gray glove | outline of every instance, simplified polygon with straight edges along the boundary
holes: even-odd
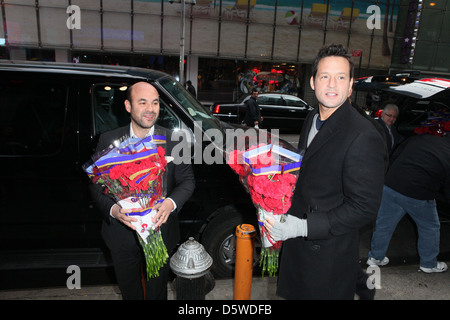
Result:
[[[307,223],[306,219],[300,219],[296,217],[291,215],[287,215],[284,222],[280,222],[276,221],[270,231],[272,238],[276,241],[284,241],[291,238],[302,237],[307,237]]]

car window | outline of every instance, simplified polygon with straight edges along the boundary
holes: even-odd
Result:
[[[399,118],[399,126],[406,128],[410,127],[411,128],[419,127],[424,124],[433,122],[433,121],[445,118],[450,114],[450,109],[448,105],[442,102],[430,100],[416,100],[408,103],[402,108],[400,109]]]
[[[95,133],[96,135],[115,128],[126,125],[130,122],[129,114],[126,110],[124,104],[126,97],[126,92],[129,85],[119,84],[98,84],[94,85],[92,92],[94,119]],[[179,128],[179,120],[169,109],[165,103],[161,100],[160,105],[160,113],[157,122],[157,124],[170,129]]]
[[[18,156],[17,155],[37,156],[54,154],[61,149],[64,134],[64,125],[66,114],[67,88],[61,83],[43,80],[38,82],[29,77],[15,75],[12,77],[3,77],[0,80],[0,155]]]
[[[280,96],[276,95],[259,95],[257,99],[258,104],[263,105],[278,105],[276,106],[284,105],[284,103]]]
[[[280,106],[284,105],[284,103],[280,96],[269,96],[266,103],[268,105],[273,105]]]
[[[257,98],[257,103],[260,104],[267,104],[268,98],[269,97],[265,96],[259,95]],[[248,100],[249,99],[245,99],[244,102]]]
[[[129,123],[129,115],[124,106],[124,101],[126,97],[127,85],[119,84],[116,85],[107,83],[109,84],[95,84],[92,91],[92,95],[94,118],[95,134],[100,134],[118,127],[123,126]]]
[[[168,75],[159,79],[158,78],[158,82],[167,92],[170,97],[177,101],[181,108],[185,110],[194,121],[201,124],[203,130],[206,131],[209,129],[216,129],[220,130],[221,128],[219,121],[212,115],[208,108],[206,108],[194,97],[187,91],[185,87]],[[170,99],[167,99],[167,104],[170,105],[171,104]]]
[[[301,100],[301,99],[291,96],[283,96],[283,98],[285,101],[287,106],[293,106],[305,108],[307,107],[306,103]]]

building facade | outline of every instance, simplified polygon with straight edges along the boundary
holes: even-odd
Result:
[[[448,30],[449,19],[446,1],[435,4],[420,0],[353,1],[349,0],[208,0],[185,0],[185,4],[167,0],[3,0],[1,4],[0,45],[0,57],[8,59],[64,61],[78,63],[118,64],[158,69],[178,77],[181,69],[185,70],[183,80],[191,80],[201,101],[238,101],[254,87],[263,92],[277,91],[298,95],[313,104],[314,96],[309,86],[310,69],[312,61],[319,48],[328,43],[342,43],[354,56],[357,76],[388,72],[390,68],[407,69],[421,68],[428,71],[450,72],[449,60],[444,58],[443,53],[449,46],[450,36],[442,30]],[[427,56],[428,48],[433,48],[434,60]],[[419,26],[420,19],[425,19],[427,27]]]

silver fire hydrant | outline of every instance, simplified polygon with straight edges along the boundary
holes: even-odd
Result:
[[[206,251],[202,245],[190,237],[187,241],[180,245],[176,253],[170,258],[170,266],[172,270],[177,276],[174,282],[177,300],[205,300],[205,295],[214,288],[215,282],[213,277],[209,269],[211,266],[213,261],[211,257]]]

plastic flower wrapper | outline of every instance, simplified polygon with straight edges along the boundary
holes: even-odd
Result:
[[[167,250],[163,241],[160,230],[155,230],[152,220],[157,211],[151,208],[156,204],[164,200],[165,192],[163,177],[166,167],[165,146],[166,136],[155,134],[142,139],[124,137],[108,148],[94,156],[91,162],[84,164],[84,169],[93,182],[103,185],[105,189],[105,193],[113,196],[121,207],[133,210],[128,215],[137,218],[137,221],[133,222],[145,255],[147,271],[147,278],[159,276],[159,269],[167,262],[168,256]]]
[[[282,146],[273,142],[269,144],[262,143],[235,149],[228,152],[227,157],[227,162],[230,166],[238,175],[240,181],[250,195],[253,203],[257,209],[257,214],[262,245],[261,253],[260,266],[262,266],[262,277],[267,270],[269,276],[274,276],[278,269],[278,259],[282,241],[275,241],[269,236],[263,222],[268,215],[279,221],[284,222],[284,218],[291,205],[291,200],[295,187],[301,162],[302,156],[294,151],[292,146],[285,144]]]

